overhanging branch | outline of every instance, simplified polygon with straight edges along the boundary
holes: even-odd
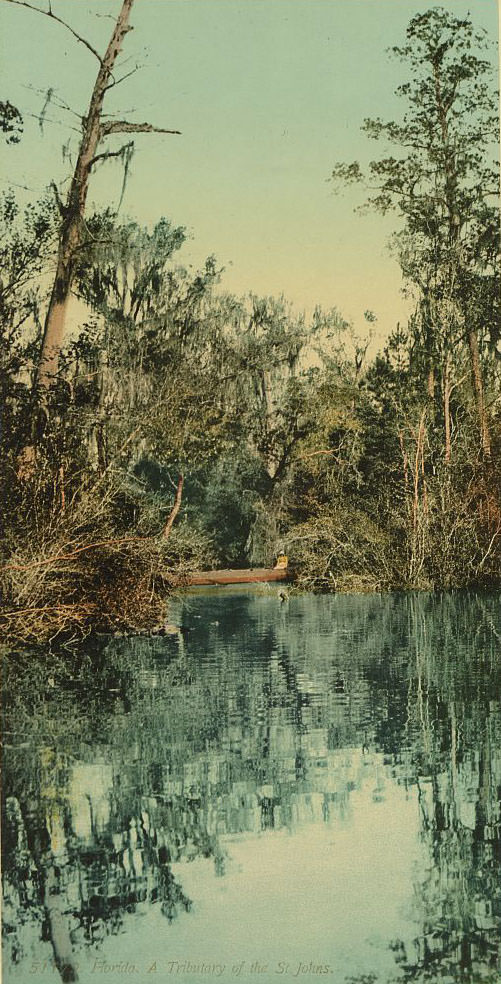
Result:
[[[181,131],[177,130],[161,128],[148,123],[134,123],[126,121],[117,120],[115,121],[108,121],[101,124],[100,131],[100,136],[104,137],[114,133],[132,133],[149,132],[180,135]]]
[[[114,151],[105,151],[94,156],[90,161],[88,166],[89,170],[98,162],[102,160],[106,160],[110,158],[115,158],[119,157],[123,158],[125,150],[134,145],[126,144],[118,150]]]

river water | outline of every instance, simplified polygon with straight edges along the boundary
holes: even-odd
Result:
[[[501,612],[498,596],[471,595],[293,596],[282,602],[275,586],[194,591],[172,601],[169,618],[181,630],[159,638],[96,639],[78,654],[47,654],[45,663],[14,653],[6,686],[3,846],[4,972],[8,984],[56,980],[199,983],[203,981],[328,981],[337,984],[388,984],[393,981],[501,981],[501,704]]]

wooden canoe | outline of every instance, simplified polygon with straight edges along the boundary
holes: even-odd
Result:
[[[189,585],[205,585],[230,584],[286,581],[290,576],[290,571],[286,568],[273,568],[271,569],[259,568],[253,569],[242,569],[205,571],[195,572],[189,576]]]

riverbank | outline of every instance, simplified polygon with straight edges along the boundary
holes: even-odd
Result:
[[[191,585],[193,576],[198,568],[194,559],[177,557],[174,561],[166,555],[165,546],[152,537],[128,536],[85,544],[56,543],[44,558],[32,553],[29,558],[17,555],[1,569],[2,603],[0,610],[0,632],[5,643],[12,645],[42,645],[55,642],[77,644],[95,633],[108,636],[162,635],[168,633],[167,612],[170,598]],[[350,595],[388,594],[392,592],[442,592],[445,586],[431,584],[423,580],[415,584],[390,584],[382,571],[371,576],[345,572],[336,578],[331,572],[324,573],[297,566],[293,578],[285,586],[281,582],[263,585],[263,590],[281,593],[283,601],[292,595],[308,593]],[[497,590],[500,583],[487,584],[481,583],[455,586],[455,590]]]
[[[123,521],[131,504],[112,487],[78,498],[71,509],[52,515],[45,515],[37,528],[30,516],[29,535],[25,533],[27,524],[11,531],[10,543],[5,541],[3,561],[0,565],[0,631],[4,639],[28,643],[48,642],[58,637],[81,639],[95,631],[104,633],[150,631],[165,619],[166,600],[174,589],[186,583],[188,575],[206,559],[203,545],[184,525],[173,530],[168,540],[158,534],[160,518],[141,515],[134,526]]]
[[[9,529],[0,558],[0,632],[5,640],[22,644],[45,643],[60,639],[79,641],[93,632],[132,634],[153,632],[165,625],[167,604],[173,593],[187,586],[196,572],[218,569],[226,559],[228,566],[253,567],[250,558],[222,555],[198,524],[190,502],[183,517],[165,534],[166,507],[146,502],[128,490],[124,479],[108,474],[86,489],[76,487],[73,500],[47,489],[34,477],[31,485],[18,482],[19,502],[8,510]],[[287,524],[284,535],[295,579],[285,590],[296,592],[360,594],[423,590],[428,591],[473,588],[496,589],[500,586],[499,533],[484,530],[482,537],[468,526],[469,538],[455,536],[461,551],[461,564],[451,563],[450,539],[443,538],[442,554],[418,552],[414,543],[398,529],[383,529],[372,523],[353,523],[350,503],[298,524]],[[262,546],[259,558],[262,566],[277,547],[270,542],[266,551]]]
[[[59,636],[81,639],[95,631],[106,633],[151,631],[165,620],[166,601],[173,590],[188,583],[189,566],[178,564],[175,569],[166,563],[165,553],[154,539],[129,536],[85,544],[56,542],[46,556],[32,555],[28,561],[17,556],[1,569],[4,600],[0,614],[0,630],[4,638],[28,643],[49,641]]]

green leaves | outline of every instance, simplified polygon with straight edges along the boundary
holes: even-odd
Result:
[[[492,64],[483,55],[490,45],[485,34],[474,29],[470,17],[458,18],[442,8],[432,8],[412,18],[407,31],[407,45],[393,47],[390,52],[402,61],[409,75],[396,90],[406,106],[399,120],[365,119],[362,129],[372,141],[384,141],[392,149],[385,156],[371,161],[365,179],[358,163],[336,163],[331,179],[337,187],[363,181],[369,192],[367,206],[383,213],[394,210],[404,219],[408,233],[416,239],[415,253],[425,265],[431,264],[437,289],[450,291],[459,280],[451,265],[494,265],[500,259],[491,248],[487,256],[486,246],[495,242],[489,230],[499,229],[497,182],[493,160],[497,150],[498,132],[498,107],[492,79]],[[401,260],[404,275],[419,286],[432,272],[408,261],[411,253],[408,242]]]
[[[5,139],[8,144],[14,144],[19,142],[23,131],[23,119],[20,111],[8,101],[0,101],[0,131],[6,135]]]
[[[349,185],[363,181],[363,175],[359,162],[353,162],[350,164],[337,163],[333,169],[330,180],[333,182],[335,192],[340,191],[343,185]]]

